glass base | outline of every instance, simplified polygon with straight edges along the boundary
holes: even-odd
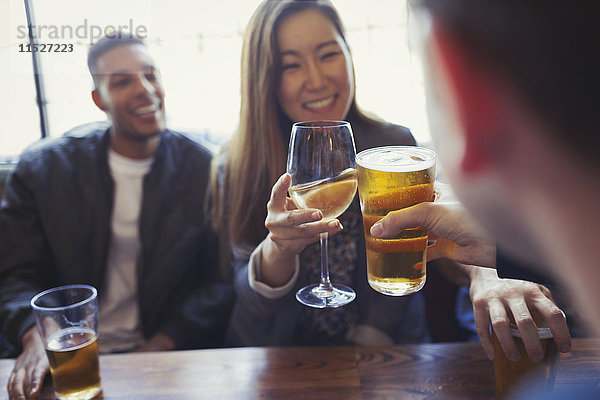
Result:
[[[69,393],[65,394],[56,392],[55,393],[58,399],[63,400],[90,400],[96,397],[102,390],[99,384],[96,386],[92,387],[85,390]]]
[[[424,286],[426,281],[425,277],[419,280],[397,279],[372,279],[369,275],[368,280],[369,285],[376,291],[389,296],[406,296],[420,291]]]
[[[336,285],[331,287],[331,289],[324,287],[319,284],[315,284],[304,287],[296,293],[296,299],[304,305],[316,308],[335,308],[343,306],[353,301],[357,295],[350,287],[343,285]]]

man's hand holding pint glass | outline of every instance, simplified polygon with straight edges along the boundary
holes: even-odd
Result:
[[[434,152],[429,149],[411,146],[388,146],[364,150],[357,155],[356,160],[358,179],[358,189],[365,233],[368,281],[370,286],[377,291],[387,295],[396,296],[408,295],[416,292],[424,286],[426,277],[427,230],[417,225],[408,226],[384,238],[376,237],[370,233],[370,228],[391,211],[397,210],[423,202],[431,202],[434,198],[434,188],[436,157]]]
[[[497,358],[492,341],[490,325],[497,339],[497,349],[501,348],[510,361],[517,361],[521,356],[516,342],[510,330],[511,316],[516,315],[512,322],[518,331],[524,351],[523,355],[537,362],[544,357],[544,346],[538,335],[538,330],[532,314],[544,319],[560,352],[569,352],[571,344],[571,339],[565,319],[553,300],[550,292],[546,287],[530,282],[511,279],[499,279],[494,268],[496,264],[496,249],[495,244],[471,217],[458,201],[439,201],[419,204],[391,212],[371,227],[370,234],[376,238],[385,238],[392,237],[402,230],[415,226],[421,226],[429,230],[429,241],[436,241],[427,248],[427,260],[447,258],[460,263],[471,280],[470,291],[473,303],[477,332],[489,358]],[[436,183],[436,192],[444,192],[448,186]]]

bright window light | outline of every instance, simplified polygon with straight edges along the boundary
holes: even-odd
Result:
[[[97,40],[101,31],[121,25],[128,29],[142,29],[148,46],[161,71],[166,93],[166,108],[169,127],[199,133],[207,133],[223,141],[230,137],[237,127],[239,108],[240,59],[243,33],[247,22],[259,1],[251,0],[207,1],[112,0],[94,1],[69,0],[33,1],[37,29],[40,43],[61,43],[74,45],[71,52],[40,52],[47,102],[50,136],[58,136],[76,125],[106,118],[93,104],[90,93],[92,85],[86,63],[87,52],[91,40]],[[355,65],[357,85],[357,99],[360,106],[388,121],[408,126],[420,143],[430,140],[426,121],[420,68],[409,47],[407,7],[405,0],[333,0],[344,22]],[[0,99],[0,157],[18,155],[24,147],[40,137],[39,118],[35,97],[30,53],[18,51],[29,41],[20,34],[26,24],[23,0],[10,0],[0,5],[0,14],[9,15],[9,24],[0,26],[0,56],[4,60],[0,65],[0,87],[6,88]]]

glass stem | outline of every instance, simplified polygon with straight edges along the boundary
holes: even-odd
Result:
[[[328,232],[320,233],[321,255],[321,276],[320,289],[326,291],[332,291],[333,287],[330,281],[328,263]]]

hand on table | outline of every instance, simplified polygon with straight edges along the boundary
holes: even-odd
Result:
[[[509,312],[513,316],[522,338],[529,358],[534,361],[541,361],[543,357],[542,347],[538,337],[537,328],[531,314],[535,312],[546,320],[552,333],[558,349],[562,352],[568,352],[571,347],[571,337],[565,320],[561,311],[553,301],[550,290],[542,285],[527,281],[511,279],[500,279],[494,269],[471,266],[471,279],[470,294],[473,306],[476,330],[489,359],[494,359],[495,354],[490,335],[490,324],[496,335],[501,346],[508,358],[514,361],[519,360],[519,353],[509,328]]]
[[[448,186],[436,183],[436,201],[423,203],[390,213],[371,228],[371,235],[378,237],[391,237],[404,229],[416,226],[422,226],[428,229],[430,239],[436,240],[435,244],[428,247],[427,259],[447,258],[462,264],[469,264],[471,281],[470,291],[474,309],[476,328],[483,346],[490,359],[495,358],[489,331],[490,321],[502,347],[510,360],[518,359],[518,352],[509,330],[508,309],[514,315],[517,326],[522,336],[528,354],[532,360],[540,360],[543,355],[535,324],[532,319],[530,310],[538,312],[548,323],[560,351],[564,352],[569,351],[571,340],[566,323],[560,310],[554,303],[549,290],[544,286],[525,281],[498,278],[495,269],[482,267],[496,267],[496,249],[494,244],[472,218],[458,201],[451,201],[451,195]]]
[[[41,393],[42,385],[45,377],[49,372],[49,365],[44,346],[36,326],[32,326],[22,337],[23,351],[16,359],[14,368],[9,378],[7,386],[8,393],[11,400],[29,399],[37,399]]]
[[[264,226],[270,231],[263,244],[261,269],[262,281],[273,286],[278,286],[286,282],[292,276],[294,263],[290,261],[308,245],[319,240],[320,234],[326,232],[330,235],[337,233],[342,230],[341,224],[337,219],[329,220],[323,220],[323,213],[317,209],[298,209],[287,195],[291,182],[290,174],[285,173],[278,180],[272,188],[271,196],[267,206],[267,215]]]

